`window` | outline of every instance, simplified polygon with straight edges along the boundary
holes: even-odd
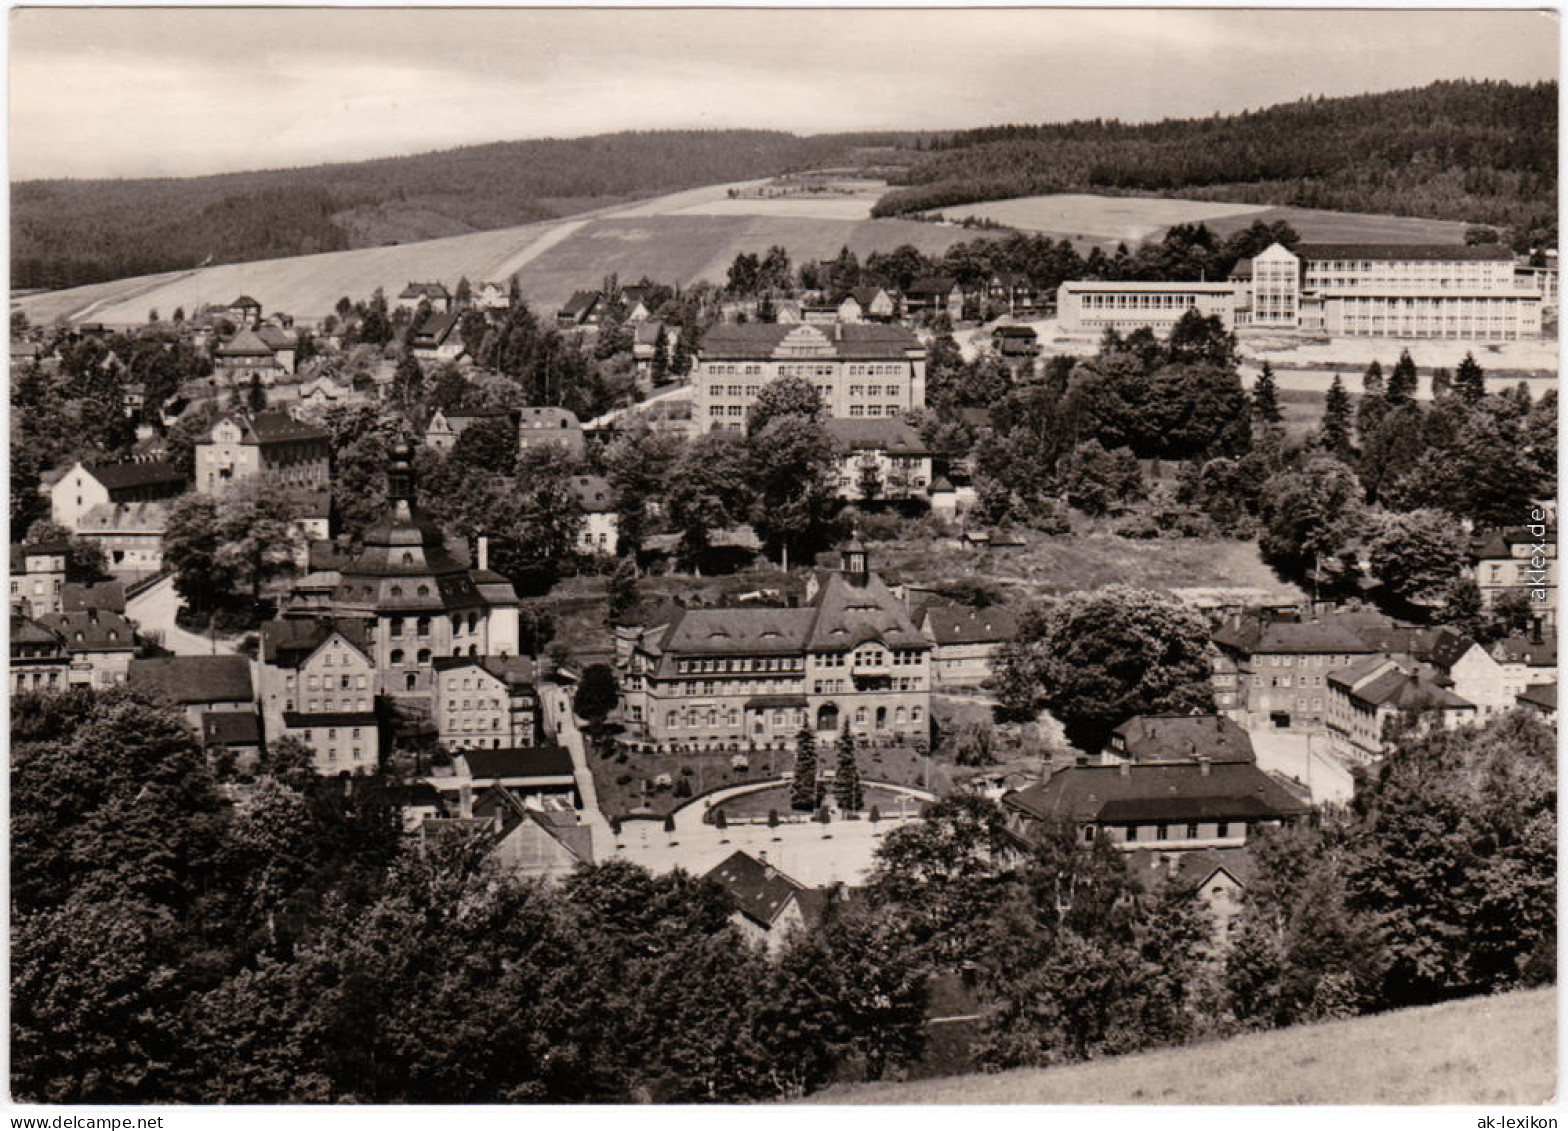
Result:
[[[1084,835],[1083,838],[1085,843],[1092,843],[1094,838],[1094,828],[1091,826],[1086,826],[1083,831]]]
[[[1129,826],[1126,831],[1125,840],[1128,842],[1135,842],[1138,838],[1138,826]]]
[[[1164,841],[1168,839],[1168,825],[1161,824],[1156,827],[1156,839],[1159,841]]]
[[[401,665],[404,661],[404,652],[400,649],[395,649],[390,653],[389,660],[392,665]]]
[[[1229,836],[1229,823],[1221,821],[1216,825],[1216,836],[1220,838],[1224,838]]]

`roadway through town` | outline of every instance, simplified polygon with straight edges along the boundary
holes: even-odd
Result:
[[[175,655],[188,656],[234,654],[235,649],[224,641],[213,636],[195,634],[181,628],[176,624],[176,616],[183,603],[174,585],[174,579],[171,574],[136,596],[126,600],[126,616],[136,622],[143,632],[155,632],[161,635],[163,646]]]

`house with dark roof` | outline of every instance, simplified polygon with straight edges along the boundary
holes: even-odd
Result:
[[[1168,852],[1239,847],[1260,830],[1293,822],[1312,810],[1309,802],[1251,762],[1214,762],[1202,757],[1194,761],[1141,763],[1125,761],[1112,765],[1077,765],[1053,772],[1046,780],[1004,795],[1001,802],[1009,831],[1024,845],[1034,845],[1044,836],[1065,830],[1085,844],[1102,835],[1114,846],[1126,850],[1148,847]]]
[[[1218,652],[1234,665],[1239,709],[1246,711],[1250,725],[1266,723],[1277,728],[1314,732],[1323,729],[1327,696],[1326,677],[1380,651],[1350,626],[1330,620],[1292,621],[1257,617],[1235,618],[1214,633],[1211,639]]]
[[[52,516],[55,522],[76,533],[80,529],[82,517],[89,511],[101,505],[171,500],[185,491],[186,481],[179,471],[166,461],[152,458],[107,462],[78,462],[50,490]]]
[[[237,763],[255,765],[264,747],[260,717],[254,713],[233,711],[212,711],[202,714],[200,738],[203,751],[210,756],[220,751],[225,751],[235,756]]]
[[[577,551],[586,555],[611,556],[616,553],[619,535],[618,513],[616,508],[614,492],[606,478],[594,475],[576,475],[571,478],[571,487],[583,511],[583,522],[577,538]]]
[[[444,285],[438,282],[410,282],[396,298],[396,308],[415,313],[422,304],[428,303],[432,312],[444,314],[452,310],[453,296]]]
[[[504,409],[467,409],[455,408],[448,410],[437,408],[432,413],[424,431],[423,442],[425,446],[443,454],[451,451],[460,435],[475,424],[508,422],[515,426],[515,413]]]
[[[808,579],[804,605],[797,607],[736,606],[685,609],[669,623],[627,632],[618,651],[627,735],[660,748],[685,747],[708,750],[789,749],[802,726],[810,726],[826,742],[846,729],[868,741],[908,740],[925,735],[930,725],[931,644],[881,578],[870,570],[866,548],[855,539],[842,552],[840,569],[815,573]]]
[[[920,629],[933,643],[932,662],[933,685],[937,690],[979,687],[992,677],[995,656],[1003,645],[1015,639],[1017,630],[1016,619],[1009,609],[999,606],[974,608],[953,602],[937,600],[926,603],[919,617]]]
[[[734,908],[731,920],[749,938],[771,952],[778,952],[792,931],[804,930],[809,925],[804,905],[810,888],[780,871],[768,862],[742,850],[737,850],[705,874],[705,878],[717,883],[725,892]]]
[[[453,775],[428,779],[444,793],[475,797],[491,787],[501,787],[521,798],[534,798],[539,805],[564,805],[575,810],[583,807],[571,755],[567,748],[557,745],[524,747],[463,749],[453,753]],[[468,809],[471,803],[460,801],[460,808]]]
[[[262,624],[259,663],[260,703],[268,734],[290,734],[316,751],[318,773],[363,772],[373,769],[380,753],[381,737],[374,710],[378,678],[370,639],[363,621],[353,618],[284,618]],[[350,715],[359,721],[344,722]]]
[[[1532,529],[1528,526],[1490,532],[1473,538],[1469,551],[1471,574],[1480,592],[1483,608],[1491,610],[1505,597],[1524,598],[1547,630],[1555,630],[1557,578],[1555,528],[1543,522]]]
[[[342,774],[360,775],[374,773],[389,739],[390,729],[387,719],[379,711],[283,712],[280,726],[275,730],[269,727],[269,733],[295,739],[312,751],[314,765],[318,774],[335,776]]]
[[[264,475],[281,485],[319,489],[328,487],[330,476],[331,434],[323,427],[298,419],[282,409],[254,413],[235,411],[217,421],[205,438],[195,445],[196,490],[206,494],[218,494],[232,484]]]
[[[124,584],[119,581],[101,581],[88,583],[65,582],[62,591],[61,612],[77,612],[92,609],[120,614],[125,613],[126,601]]]
[[[24,616],[12,613],[9,627],[9,684],[11,694],[64,690],[69,684],[71,659],[58,635],[47,627]]]
[[[543,807],[536,798],[502,786],[492,786],[477,795],[472,804],[472,819],[492,822],[490,834],[494,842],[487,857],[506,872],[531,878],[556,879],[572,874],[581,866],[593,863],[591,830],[574,809],[557,806]]]
[[[836,448],[835,482],[838,496],[853,501],[880,499],[906,499],[924,497],[932,480],[932,453],[918,431],[899,416],[875,419],[828,419],[824,425]]]
[[[483,281],[472,288],[474,306],[480,310],[493,311],[504,311],[510,308],[510,281]]]
[[[217,346],[213,353],[213,361],[216,372],[225,375],[232,384],[248,381],[253,375],[259,377],[264,386],[274,385],[278,377],[288,371],[274,349],[257,330],[245,328]]]
[[[1156,894],[1184,896],[1198,901],[1206,910],[1212,929],[1211,939],[1214,950],[1223,952],[1231,942],[1243,905],[1243,899],[1257,872],[1256,861],[1250,847],[1238,847],[1169,852],[1151,848],[1136,850],[1128,855],[1128,874],[1147,891]]]
[[[1555,727],[1557,719],[1557,685],[1554,683],[1532,684],[1518,695],[1516,701],[1519,707],[1538,718],[1546,726]]]
[[[954,324],[962,319],[964,296],[962,288],[956,279],[948,276],[928,276],[914,279],[903,292],[904,313],[907,318],[923,314],[935,315],[944,313]]]
[[[1331,748],[1346,759],[1365,765],[1381,760],[1396,735],[1452,729],[1474,723],[1478,717],[1477,707],[1442,684],[1429,666],[1376,654],[1328,675],[1327,731]]]
[[[256,704],[249,659],[242,655],[211,655],[131,658],[127,672],[127,682],[131,686],[161,697],[184,709],[187,721],[199,738],[202,731],[202,715],[214,711],[255,712]]]
[[[248,327],[260,322],[263,311],[262,304],[249,295],[243,294],[230,303],[212,309],[207,313],[214,318],[228,318],[236,327],[243,328]]]
[[[121,614],[95,609],[46,614],[38,618],[38,622],[58,636],[71,660],[70,681],[72,685],[89,685],[101,688],[126,683],[129,665],[139,646],[135,625]]]
[[[559,448],[568,460],[577,461],[582,459],[585,449],[585,439],[581,423],[571,410],[553,406],[528,406],[519,410],[519,451],[525,453],[551,446]]]
[[[761,323],[715,325],[704,334],[697,351],[691,380],[694,427],[704,432],[718,427],[740,432],[762,386],[782,376],[803,376],[815,386],[827,417],[852,420],[902,416],[911,409],[924,407],[926,394],[926,348],[909,329],[896,325],[836,322],[830,325]]]
[[[1032,327],[1006,324],[996,326],[992,334],[992,343],[999,357],[1008,361],[1032,362],[1041,353],[1037,334]]]
[[[606,305],[602,293],[598,291],[578,291],[573,293],[564,305],[557,311],[557,324],[562,329],[597,325],[603,318]]]
[[[897,316],[898,305],[894,297],[884,288],[870,286],[853,288],[838,305],[835,312],[837,320],[844,322],[892,322]]]
[[[1027,275],[1019,272],[995,271],[985,283],[984,297],[987,304],[996,308],[1002,308],[1010,316],[1033,312],[1038,304],[1039,292]]]
[[[1206,757],[1212,762],[1256,762],[1256,757],[1250,735],[1234,721],[1221,715],[1139,715],[1114,728],[1103,754],[1106,761],[1117,762],[1125,760],[1138,763],[1194,761]]]
[[[465,349],[463,340],[457,331],[462,313],[456,310],[440,311],[432,310],[413,331],[409,341],[412,352],[421,359],[432,361],[454,361],[463,356]]]
[[[447,750],[481,748],[514,748],[535,746],[539,739],[538,671],[533,660],[527,657],[457,656],[435,659],[433,714],[439,743]]]

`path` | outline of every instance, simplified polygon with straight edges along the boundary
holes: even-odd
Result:
[[[1326,736],[1289,733],[1261,726],[1250,731],[1258,766],[1264,770],[1283,774],[1308,786],[1314,803],[1348,804],[1354,793],[1354,781],[1348,767],[1326,751]]]
[[[540,700],[547,736],[552,735],[571,755],[575,780],[583,805],[579,815],[590,830],[593,860],[597,863],[612,856],[614,837],[607,821],[599,806],[595,784],[588,764],[586,747],[573,710],[571,689],[555,683],[546,683],[540,687]]]
[[[508,279],[526,265],[577,232],[589,222],[587,219],[576,219],[560,223],[552,227],[517,253],[506,259],[494,273],[497,278]]]
[[[192,633],[176,625],[176,615],[182,604],[171,575],[126,602],[126,616],[137,622],[142,631],[155,631],[162,634],[163,646],[176,655],[192,656],[234,654],[235,649],[224,641],[215,637]]]

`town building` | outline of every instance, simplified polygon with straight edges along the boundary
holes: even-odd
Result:
[[[993,676],[995,659],[1002,646],[1016,638],[1016,620],[1009,610],[995,605],[977,609],[947,601],[932,601],[920,613],[918,622],[922,631],[933,643],[931,662],[933,685],[937,691],[981,687]]]
[[[69,684],[71,659],[58,635],[43,625],[13,612],[10,619],[9,644],[9,686],[11,694],[64,690]]]
[[[1101,835],[1119,849],[1153,848],[1168,851],[1240,847],[1261,830],[1291,823],[1308,813],[1312,806],[1251,762],[1215,762],[1202,758],[1185,762],[1119,762],[1113,765],[1077,765],[1056,771],[1044,781],[1004,795],[1001,802],[1009,831],[1024,845],[1034,845],[1063,829],[1085,844]]]
[[[1428,668],[1382,655],[1366,657],[1347,668],[1330,673],[1327,680],[1328,704],[1326,723],[1331,747],[1342,757],[1361,764],[1372,764],[1384,755],[1392,738],[1398,733],[1423,733],[1435,729],[1454,729],[1477,721],[1477,707],[1440,684]]]
[[[705,878],[718,884],[725,892],[734,908],[731,920],[748,939],[763,946],[770,953],[777,953],[792,932],[805,930],[808,922],[807,903],[814,893],[807,886],[790,877],[767,862],[742,850],[737,850],[705,874]]]
[[[571,486],[583,512],[583,522],[579,532],[576,545],[579,552],[586,555],[612,556],[617,552],[619,528],[614,492],[605,478],[593,475],[578,475],[571,478]]]
[[[92,609],[123,614],[126,610],[125,585],[119,581],[99,581],[84,583],[65,582],[62,592],[60,612],[74,612]]]
[[[428,447],[443,454],[450,452],[455,445],[458,437],[469,428],[477,424],[506,421],[512,422],[514,414],[506,410],[462,409],[443,410],[438,408],[432,414],[425,430],[423,442]]]
[[[1543,298],[1537,289],[1516,283],[1512,251],[1502,245],[1300,244],[1292,251],[1277,242],[1253,258],[1249,325],[1324,332],[1335,337],[1354,336],[1503,340],[1540,336]]]
[[[929,735],[932,645],[870,565],[865,547],[856,540],[843,552],[841,569],[813,573],[801,608],[740,607],[685,609],[668,624],[618,631],[618,657],[628,738],[663,748],[678,746],[705,749],[785,748],[806,725],[825,742],[846,729],[868,741],[912,741]]]
[[[560,879],[575,873],[581,865],[593,864],[591,828],[571,808],[554,805],[548,808],[541,808],[537,797],[523,796],[509,788],[491,787],[474,799],[472,813],[474,821],[491,823],[488,833],[493,841],[487,859],[504,872],[535,879]]]
[[[1544,633],[1538,622],[1530,634],[1514,634],[1492,645],[1490,653],[1502,669],[1505,691],[1517,695],[1522,694],[1530,685],[1556,682],[1558,673],[1557,642],[1555,634]]]
[[[1019,325],[999,325],[993,330],[992,341],[998,357],[1016,367],[1032,367],[1041,351],[1037,334],[1032,327]]]
[[[540,739],[536,666],[531,659],[524,657],[441,657],[435,660],[433,720],[437,728],[437,739],[445,749],[508,748],[533,747]]]
[[[1555,728],[1557,720],[1557,685],[1554,683],[1532,684],[1515,698],[1519,708],[1535,716],[1546,726]]]
[[[824,424],[838,452],[834,472],[837,495],[851,501],[898,500],[925,497],[933,478],[932,452],[917,430],[900,417],[884,417],[876,419],[830,419]]]
[[[448,548],[440,531],[417,507],[411,445],[399,441],[390,451],[387,510],[363,533],[361,550],[337,564],[337,583],[324,607],[328,616],[360,622],[377,677],[376,692],[429,706],[433,691],[434,661],[437,656],[508,656],[519,652],[518,598],[510,582],[488,569],[485,541],[481,538],[478,569],[472,569]]]
[[[434,313],[446,314],[452,309],[453,297],[446,287],[439,282],[433,283],[410,282],[398,296],[396,302],[396,309],[405,310],[411,313],[416,312],[422,304],[427,304]]]
[[[579,420],[571,410],[552,406],[526,406],[519,411],[519,448],[521,455],[551,446],[558,448],[566,459],[575,462],[582,459],[585,451],[585,436]]]
[[[38,618],[38,622],[58,637],[70,659],[69,683],[101,688],[126,683],[130,663],[138,648],[135,625],[119,613],[89,609],[80,611],[46,614]]]
[[[428,779],[445,793],[458,792],[461,811],[471,811],[471,802],[461,799],[480,796],[487,788],[500,787],[539,807],[580,809],[583,805],[570,752],[560,745],[506,748],[467,748],[454,753],[452,775]]]
[[[226,377],[229,384],[238,384],[256,376],[260,378],[262,384],[269,387],[275,384],[278,377],[289,371],[279,359],[274,350],[261,336],[258,331],[245,328],[217,346],[213,353],[214,371]]]
[[[954,278],[946,276],[930,276],[914,279],[903,293],[904,315],[911,318],[922,314],[935,315],[944,315],[952,322],[958,322],[963,316],[964,293],[960,285]]]
[[[142,502],[123,504],[101,504],[90,509],[80,520],[77,535],[82,541],[98,545],[103,550],[109,571],[121,579],[135,580],[159,572],[162,568],[163,543],[169,520],[171,504],[167,502]]]
[[[12,614],[31,617],[62,611],[69,545],[64,540],[29,544],[12,544],[10,548],[10,601]]]
[[[226,319],[241,329],[256,325],[261,321],[263,310],[261,303],[250,296],[243,294],[229,304],[210,309],[207,313],[213,320]]]
[[[466,352],[463,340],[457,331],[461,316],[460,312],[453,310],[441,312],[432,309],[412,333],[408,342],[412,353],[421,360],[440,362],[457,360]]]
[[[654,377],[653,369],[660,335],[665,335],[665,371],[667,376],[668,367],[679,332],[679,327],[667,328],[663,322],[645,320],[635,324],[633,332],[633,357],[637,378],[644,388],[649,388]]]
[[[183,710],[187,723],[198,738],[204,733],[204,716],[211,712],[255,713],[256,708],[250,661],[243,655],[216,654],[205,656],[174,656],[131,659],[127,673],[128,685],[162,697]]]
[[[374,711],[378,680],[370,640],[361,621],[346,618],[341,620],[284,618],[262,624],[258,671],[260,686],[260,704],[268,733],[279,734],[296,728],[285,723],[285,716],[368,715]]]
[[[911,409],[924,407],[926,392],[926,350],[913,333],[900,326],[836,323],[830,326],[761,324],[716,325],[705,334],[698,349],[692,377],[694,422],[704,431],[720,427],[742,432],[748,411],[764,384],[782,377],[798,377],[814,385],[830,418],[859,419],[901,417]]]
[[[236,765],[254,766],[259,760],[265,746],[259,716],[249,712],[222,711],[208,713],[202,716],[201,748],[210,760],[223,751],[233,756]]]
[[[294,739],[312,751],[315,772],[324,776],[346,774],[357,775],[374,773],[378,767],[385,739],[384,719],[375,710],[334,712],[285,712],[277,729],[267,728],[270,734]]]
[[[196,489],[205,494],[218,494],[232,484],[266,475],[278,485],[314,488],[327,488],[330,477],[331,434],[322,427],[296,419],[285,411],[273,410],[254,413],[234,412],[216,422],[206,438],[195,445]]]
[[[1157,895],[1182,896],[1196,900],[1204,909],[1210,922],[1212,951],[1221,952],[1231,943],[1244,903],[1244,897],[1258,870],[1254,855],[1250,847],[1241,847],[1168,852],[1155,849],[1140,849],[1129,853],[1128,872],[1145,890]]]
[[[1237,286],[1229,282],[1124,282],[1076,280],[1064,282],[1057,290],[1058,323],[1064,332],[1098,336],[1108,329],[1123,334],[1146,327],[1158,334],[1167,334],[1191,310],[1204,317],[1218,317],[1228,332],[1236,325]]]
[[[865,322],[892,322],[897,316],[897,302],[887,291],[879,287],[856,287],[836,307],[835,314],[837,321],[854,323]]]
[[[1174,762],[1193,762],[1202,757],[1214,763],[1239,762],[1255,763],[1256,759],[1251,736],[1233,720],[1220,715],[1189,714],[1185,715],[1137,715],[1114,728],[1103,754],[1105,762],[1131,761],[1137,763]]]
[[[173,465],[163,460],[136,459],[125,461],[94,463],[79,462],[51,488],[50,495],[53,521],[75,533],[81,529],[83,517],[94,508],[107,504],[133,503],[173,499],[185,491],[185,479]]]
[[[1038,302],[1038,292],[1028,277],[1022,273],[999,271],[993,273],[985,284],[984,297],[987,304],[996,307],[1004,307],[1010,316],[1034,312]]]
[[[1232,666],[1237,683],[1236,711],[1246,713],[1245,726],[1264,725],[1313,732],[1323,729],[1327,696],[1326,677],[1378,651],[1348,625],[1331,620],[1305,621],[1278,621],[1261,618],[1237,618],[1214,633],[1211,641]]]
[[[508,282],[492,281],[484,281],[472,289],[473,303],[479,309],[489,311],[504,311],[510,309],[510,286]]]
[[[1534,532],[1527,526],[1487,533],[1476,538],[1470,546],[1471,572],[1479,591],[1483,608],[1491,611],[1506,596],[1527,601],[1548,629],[1555,629],[1557,577],[1555,530],[1539,524]]]
[[[557,312],[557,323],[560,328],[567,329],[588,326],[597,326],[604,316],[606,304],[600,291],[576,291]]]

